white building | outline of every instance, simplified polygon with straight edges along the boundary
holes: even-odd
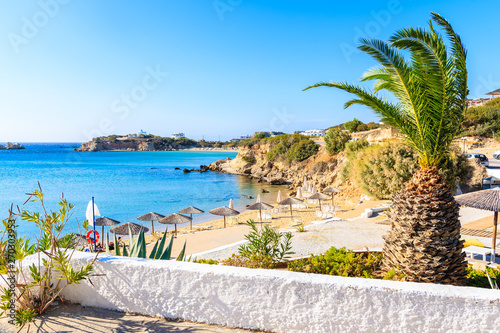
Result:
[[[177,134],[172,134],[172,138],[174,139],[185,138],[185,134],[183,133],[175,133]]]
[[[306,136],[316,136],[318,137],[327,135],[325,130],[315,129],[311,129],[309,130],[303,131],[298,134],[300,134]]]

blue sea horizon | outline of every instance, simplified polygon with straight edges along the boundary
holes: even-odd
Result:
[[[254,201],[245,197],[249,196],[256,197],[263,186],[245,177],[213,172],[198,172],[184,173],[182,169],[198,168],[202,165],[207,165],[219,159],[234,158],[238,153],[229,151],[182,151],[148,152],[75,152],[72,147],[82,145],[74,142],[22,143],[27,148],[22,150],[0,150],[0,219],[6,219],[12,203],[17,213],[17,206],[21,210],[41,211],[38,203],[23,204],[29,196],[25,194],[37,188],[40,181],[47,209],[54,211],[58,209],[57,203],[63,194],[66,199],[75,206],[73,214],[65,228],[64,233],[74,232],[79,233],[88,203],[93,196],[102,216],[115,219],[123,223],[130,222],[142,224],[151,229],[151,222],[137,221],[137,217],[149,212],[156,212],[166,216],[190,205],[203,209],[206,213],[195,216],[194,222],[199,223],[218,218],[208,213],[210,209],[228,205],[230,199],[234,200],[235,208],[242,210]],[[18,218],[17,236],[25,235],[33,239],[38,237],[38,230],[32,222],[22,221]],[[272,193],[280,187],[264,185]],[[155,223],[155,231],[165,227]],[[182,170],[175,170],[176,166]]]

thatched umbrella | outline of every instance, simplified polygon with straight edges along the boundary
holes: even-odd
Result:
[[[288,197],[288,198],[278,203],[281,205],[289,205],[290,207],[291,219],[292,217],[292,205],[295,204],[299,204],[303,203],[303,201],[299,199],[292,197]]]
[[[104,226],[112,226],[122,223],[118,221],[107,217],[100,217],[96,219],[95,220],[95,225],[98,226],[102,226],[102,236],[104,240]]]
[[[177,235],[177,224],[187,223],[188,222],[192,222],[192,217],[189,217],[181,214],[175,213],[173,213],[159,220],[158,222],[164,224],[174,224],[175,226],[175,235]]]
[[[235,216],[240,214],[241,213],[237,211],[228,207],[223,206],[223,207],[216,208],[209,211],[209,213],[210,213],[214,215],[223,216],[224,218],[224,228],[226,228],[226,216]]]
[[[334,194],[342,192],[342,191],[332,186],[330,186],[323,190],[323,193],[331,193],[332,205],[334,205]]]
[[[492,262],[495,262],[496,250],[496,241],[498,218],[498,212],[500,212],[500,188],[496,188],[478,191],[473,192],[456,196],[455,199],[460,205],[494,212],[493,226],[492,249]]]
[[[192,230],[192,214],[197,214],[204,213],[204,211],[195,207],[192,206],[179,210],[178,213],[186,214],[190,214],[191,221],[190,226],[190,230]]]
[[[122,224],[114,227],[110,229],[110,232],[115,234],[118,235],[128,235],[129,233],[129,225],[133,235],[138,235],[142,229],[144,233],[148,232],[149,230],[148,228],[138,224],[129,222],[128,223]]]
[[[263,210],[274,208],[274,207],[268,204],[261,202],[257,202],[247,207],[247,209],[252,210],[259,210],[259,211],[261,226],[262,228],[262,222],[263,224],[262,217],[262,209],[265,209]]]
[[[331,197],[327,195],[319,192],[317,192],[310,196],[308,199],[315,199],[319,200],[319,208],[321,212],[321,200],[330,198]]]
[[[154,233],[154,221],[158,221],[166,216],[154,212],[150,212],[150,213],[145,214],[138,217],[137,219],[143,221],[151,221],[152,225],[152,233]]]

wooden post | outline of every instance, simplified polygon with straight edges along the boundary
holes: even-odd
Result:
[[[495,212],[494,215],[493,233],[492,240],[492,262],[495,263],[496,259],[496,242],[497,230],[498,216],[498,212]]]

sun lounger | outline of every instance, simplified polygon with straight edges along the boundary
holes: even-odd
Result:
[[[492,249],[484,247],[472,246],[470,246],[463,249],[463,250],[470,258],[474,258],[474,255],[481,255],[483,256],[483,260],[486,261],[486,255],[491,255],[492,253]]]

